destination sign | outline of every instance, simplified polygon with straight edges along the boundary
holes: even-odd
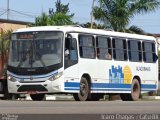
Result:
[[[18,39],[33,39],[34,35],[31,33],[19,33],[17,36]]]

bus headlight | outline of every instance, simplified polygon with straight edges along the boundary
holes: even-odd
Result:
[[[9,75],[8,74],[7,80],[9,80],[13,82],[16,82],[17,80],[11,76]]]
[[[55,73],[52,77],[49,78],[50,81],[53,81],[59,78],[63,75],[63,72],[59,72]]]

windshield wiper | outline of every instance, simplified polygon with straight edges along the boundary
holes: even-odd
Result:
[[[41,58],[40,54],[37,50],[35,46],[35,40],[33,38],[32,47],[33,45],[33,50],[36,57],[37,55],[38,59],[41,63],[45,69],[48,69],[44,62]]]
[[[22,58],[20,61],[20,62],[17,67],[20,68],[20,67],[24,61],[23,60]]]
[[[26,52],[23,57],[20,61],[17,67],[20,68],[21,66],[21,64],[22,66],[25,60],[24,56],[27,56],[28,53]]]
[[[47,70],[47,67],[42,59],[41,60],[40,53],[38,51],[34,51],[36,52],[36,55],[42,64],[44,68],[45,67]]]

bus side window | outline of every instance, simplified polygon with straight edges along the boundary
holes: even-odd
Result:
[[[96,58],[95,47],[95,40],[93,35],[81,34],[79,36],[79,53],[81,58],[94,59]]]
[[[142,53],[141,42],[137,40],[128,40],[128,50],[129,60],[133,62],[141,62],[142,60]]]
[[[64,55],[65,59],[65,68],[76,64],[78,63],[78,56],[77,47],[77,43],[76,39],[72,38],[66,38],[65,43],[65,50],[64,54],[66,55]]]
[[[142,44],[143,48],[143,58],[144,62],[149,63],[154,63],[158,60],[158,56],[156,54],[155,44],[152,42],[148,42],[144,41]]]
[[[111,39],[108,37],[104,37],[98,36],[96,39],[97,54],[98,59],[107,60],[111,60],[112,58],[112,52],[111,43]]]
[[[126,61],[128,59],[127,52],[127,44],[126,39],[120,38],[114,38],[112,39],[113,49],[113,58],[116,60],[122,61]]]

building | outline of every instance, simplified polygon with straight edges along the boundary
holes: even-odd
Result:
[[[28,25],[33,23],[29,22],[19,21],[14,20],[0,19],[0,33],[4,31],[10,30],[14,30],[13,31],[20,28],[24,28],[28,26]]]
[[[160,43],[160,34],[155,34],[152,36],[156,37],[158,42]]]
[[[146,35],[153,36],[156,38],[159,45],[158,49],[159,49],[160,52],[160,34],[148,34]]]
[[[147,35],[153,36],[158,40],[160,40],[160,34],[149,34]]]

